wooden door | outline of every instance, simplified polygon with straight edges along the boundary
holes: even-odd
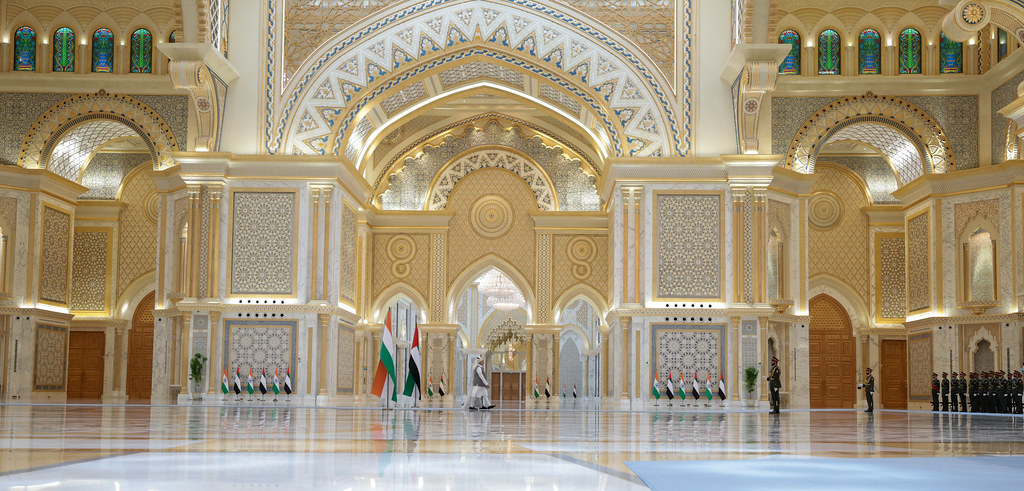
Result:
[[[76,399],[101,399],[103,390],[104,353],[105,349],[105,336],[103,332],[90,332],[72,331],[69,336],[67,397],[69,400]]]
[[[810,301],[809,360],[810,408],[853,408],[856,397],[856,373],[855,348],[851,322],[845,308],[829,295],[819,295]]]
[[[522,396],[520,392],[520,387],[523,374],[519,372],[495,372],[491,374],[491,396],[493,400],[512,401],[516,401],[521,400]]]
[[[880,393],[882,406],[886,409],[907,409],[908,403],[907,349],[905,340],[883,340],[880,346],[881,368],[880,366],[881,376],[876,378],[876,391]]]
[[[151,293],[141,301],[134,314],[131,328],[129,332],[127,387],[127,396],[130,401],[146,400],[151,398],[154,321],[153,323],[154,293]]]

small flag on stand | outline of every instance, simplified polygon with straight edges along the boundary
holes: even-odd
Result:
[[[539,383],[537,378],[535,376],[534,395],[535,399],[539,399],[540,395],[539,390]]]
[[[680,378],[678,390],[678,394],[681,400],[685,401],[686,397],[685,382],[683,373],[681,373]]]
[[[444,397],[446,392],[445,389],[445,384],[443,374],[440,377],[440,379],[438,387],[438,394],[440,397]]]
[[[575,399],[578,397],[577,394],[577,389],[575,383],[574,386],[572,393],[573,398]]]
[[[671,372],[668,372],[668,378],[666,384],[666,393],[670,401],[674,399],[674,389],[672,381]]]
[[[236,395],[240,394],[242,390],[241,386],[240,373],[240,367],[237,367],[233,382],[233,390]]]
[[[428,379],[428,397],[432,397],[434,396],[432,376],[431,375]]]
[[[566,389],[564,383],[562,390],[563,388],[561,395],[562,393],[562,398],[565,399],[566,397]]]
[[[248,376],[247,392],[251,395],[255,392],[253,373],[252,375],[252,369],[250,366],[250,370]]]
[[[693,380],[691,386],[691,393],[696,401],[700,399],[699,382],[697,378],[697,373],[695,372]]]
[[[726,387],[724,381],[724,374],[720,374],[720,379],[718,391],[718,396],[719,394],[720,399],[724,401],[726,398]]]
[[[259,385],[259,389],[262,395],[266,395],[268,391],[266,375],[266,368],[262,368],[261,375]]]
[[[227,371],[225,367],[222,380],[222,385],[221,389],[223,394],[227,394],[229,390],[228,386],[228,382]]]
[[[550,382],[550,377],[546,378],[545,393],[545,397],[549,398],[551,397]]]
[[[653,383],[652,390],[652,394],[657,401],[661,398],[661,394],[659,382],[657,373],[655,373]]]
[[[272,389],[275,395],[278,395],[280,392],[280,382],[278,374],[278,368],[275,367]]]
[[[710,372],[708,372],[707,379],[705,386],[705,391],[708,401],[712,401],[713,395],[711,388],[710,376]]]
[[[286,395],[290,395],[293,390],[292,385],[292,381],[290,377],[290,367],[286,371],[283,389]]]

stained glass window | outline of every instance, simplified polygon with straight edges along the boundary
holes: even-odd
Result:
[[[922,72],[921,51],[921,34],[915,29],[909,28],[902,31],[899,36],[899,74],[919,74]]]
[[[944,74],[953,73],[963,73],[963,45],[961,42],[951,41],[944,33],[940,35],[940,72]]]
[[[53,71],[58,72],[73,72],[75,64],[75,34],[73,30],[66,27],[61,27],[54,33],[53,42]]]
[[[92,43],[92,71],[98,73],[111,73],[113,66],[113,59],[114,45],[112,32],[106,28],[99,28],[94,33]]]
[[[24,26],[16,30],[14,41],[14,71],[34,71],[36,67],[36,36],[34,30],[30,27]]]
[[[779,37],[779,44],[790,44],[791,48],[789,53],[780,65],[779,70],[779,74],[790,75],[799,75],[801,72],[800,61],[801,63],[801,41],[800,36],[795,30],[786,30],[781,33]]]
[[[840,35],[835,30],[829,29],[821,32],[818,39],[818,73],[822,75],[836,75],[841,73],[841,57],[840,53],[841,41]]]
[[[179,32],[176,30],[174,31],[172,31],[169,36],[169,42],[172,43],[176,43],[177,32]]]
[[[997,29],[997,62],[1001,61],[1007,56],[1008,52],[1008,47],[1009,45],[1007,32],[1002,29]]]
[[[881,74],[881,41],[880,34],[875,29],[866,29],[860,34],[858,47],[859,59],[859,74],[868,75]]]
[[[152,73],[152,35],[148,29],[141,28],[134,31],[131,36],[130,65],[130,71],[133,73]]]

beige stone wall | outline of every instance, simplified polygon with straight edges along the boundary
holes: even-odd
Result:
[[[857,293],[863,303],[868,305],[869,291],[869,240],[867,216],[862,212],[862,208],[870,204],[862,184],[852,173],[833,166],[819,164],[814,171],[819,176],[811,189],[812,193],[828,193],[838,200],[840,208],[836,209],[834,202],[820,201],[812,196],[808,206],[808,215],[811,222],[809,229],[809,279],[819,275],[829,275],[841,281]]]

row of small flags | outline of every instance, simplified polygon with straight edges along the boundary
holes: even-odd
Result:
[[[540,392],[539,385],[539,379],[535,377],[535,383],[533,393],[535,399],[539,399],[542,395],[549,399],[552,395],[550,385],[550,378],[546,378],[546,381],[543,394]],[[573,387],[571,394],[574,399],[578,397],[576,384]],[[566,386],[563,385],[561,394],[562,398],[567,398]]]
[[[691,387],[691,394],[695,400],[700,399],[700,383],[695,372]],[[652,390],[652,394],[656,400],[661,398],[661,389],[657,373],[655,373]],[[666,388],[666,394],[670,401],[674,398],[675,387],[672,380],[670,371]],[[721,400],[726,400],[726,386],[724,380],[724,376],[720,374],[720,379],[718,387],[718,395]],[[710,374],[709,372],[704,388],[706,398],[710,401],[714,398],[712,393]],[[686,400],[685,384],[681,373],[678,390],[678,395],[682,400]]]
[[[244,389],[251,395],[258,390],[264,395],[271,391],[276,395],[283,390],[287,396],[291,394],[293,390],[290,375],[290,369],[286,369],[286,373],[284,381],[282,385],[278,375],[278,369],[275,368],[272,385],[268,388],[265,367],[261,373],[258,388],[256,388],[251,366],[248,376],[248,382]],[[243,390],[240,374],[240,367],[236,369],[232,385],[229,389],[229,382],[226,368],[223,375],[221,390],[225,395],[232,391],[237,395],[241,394]]]

